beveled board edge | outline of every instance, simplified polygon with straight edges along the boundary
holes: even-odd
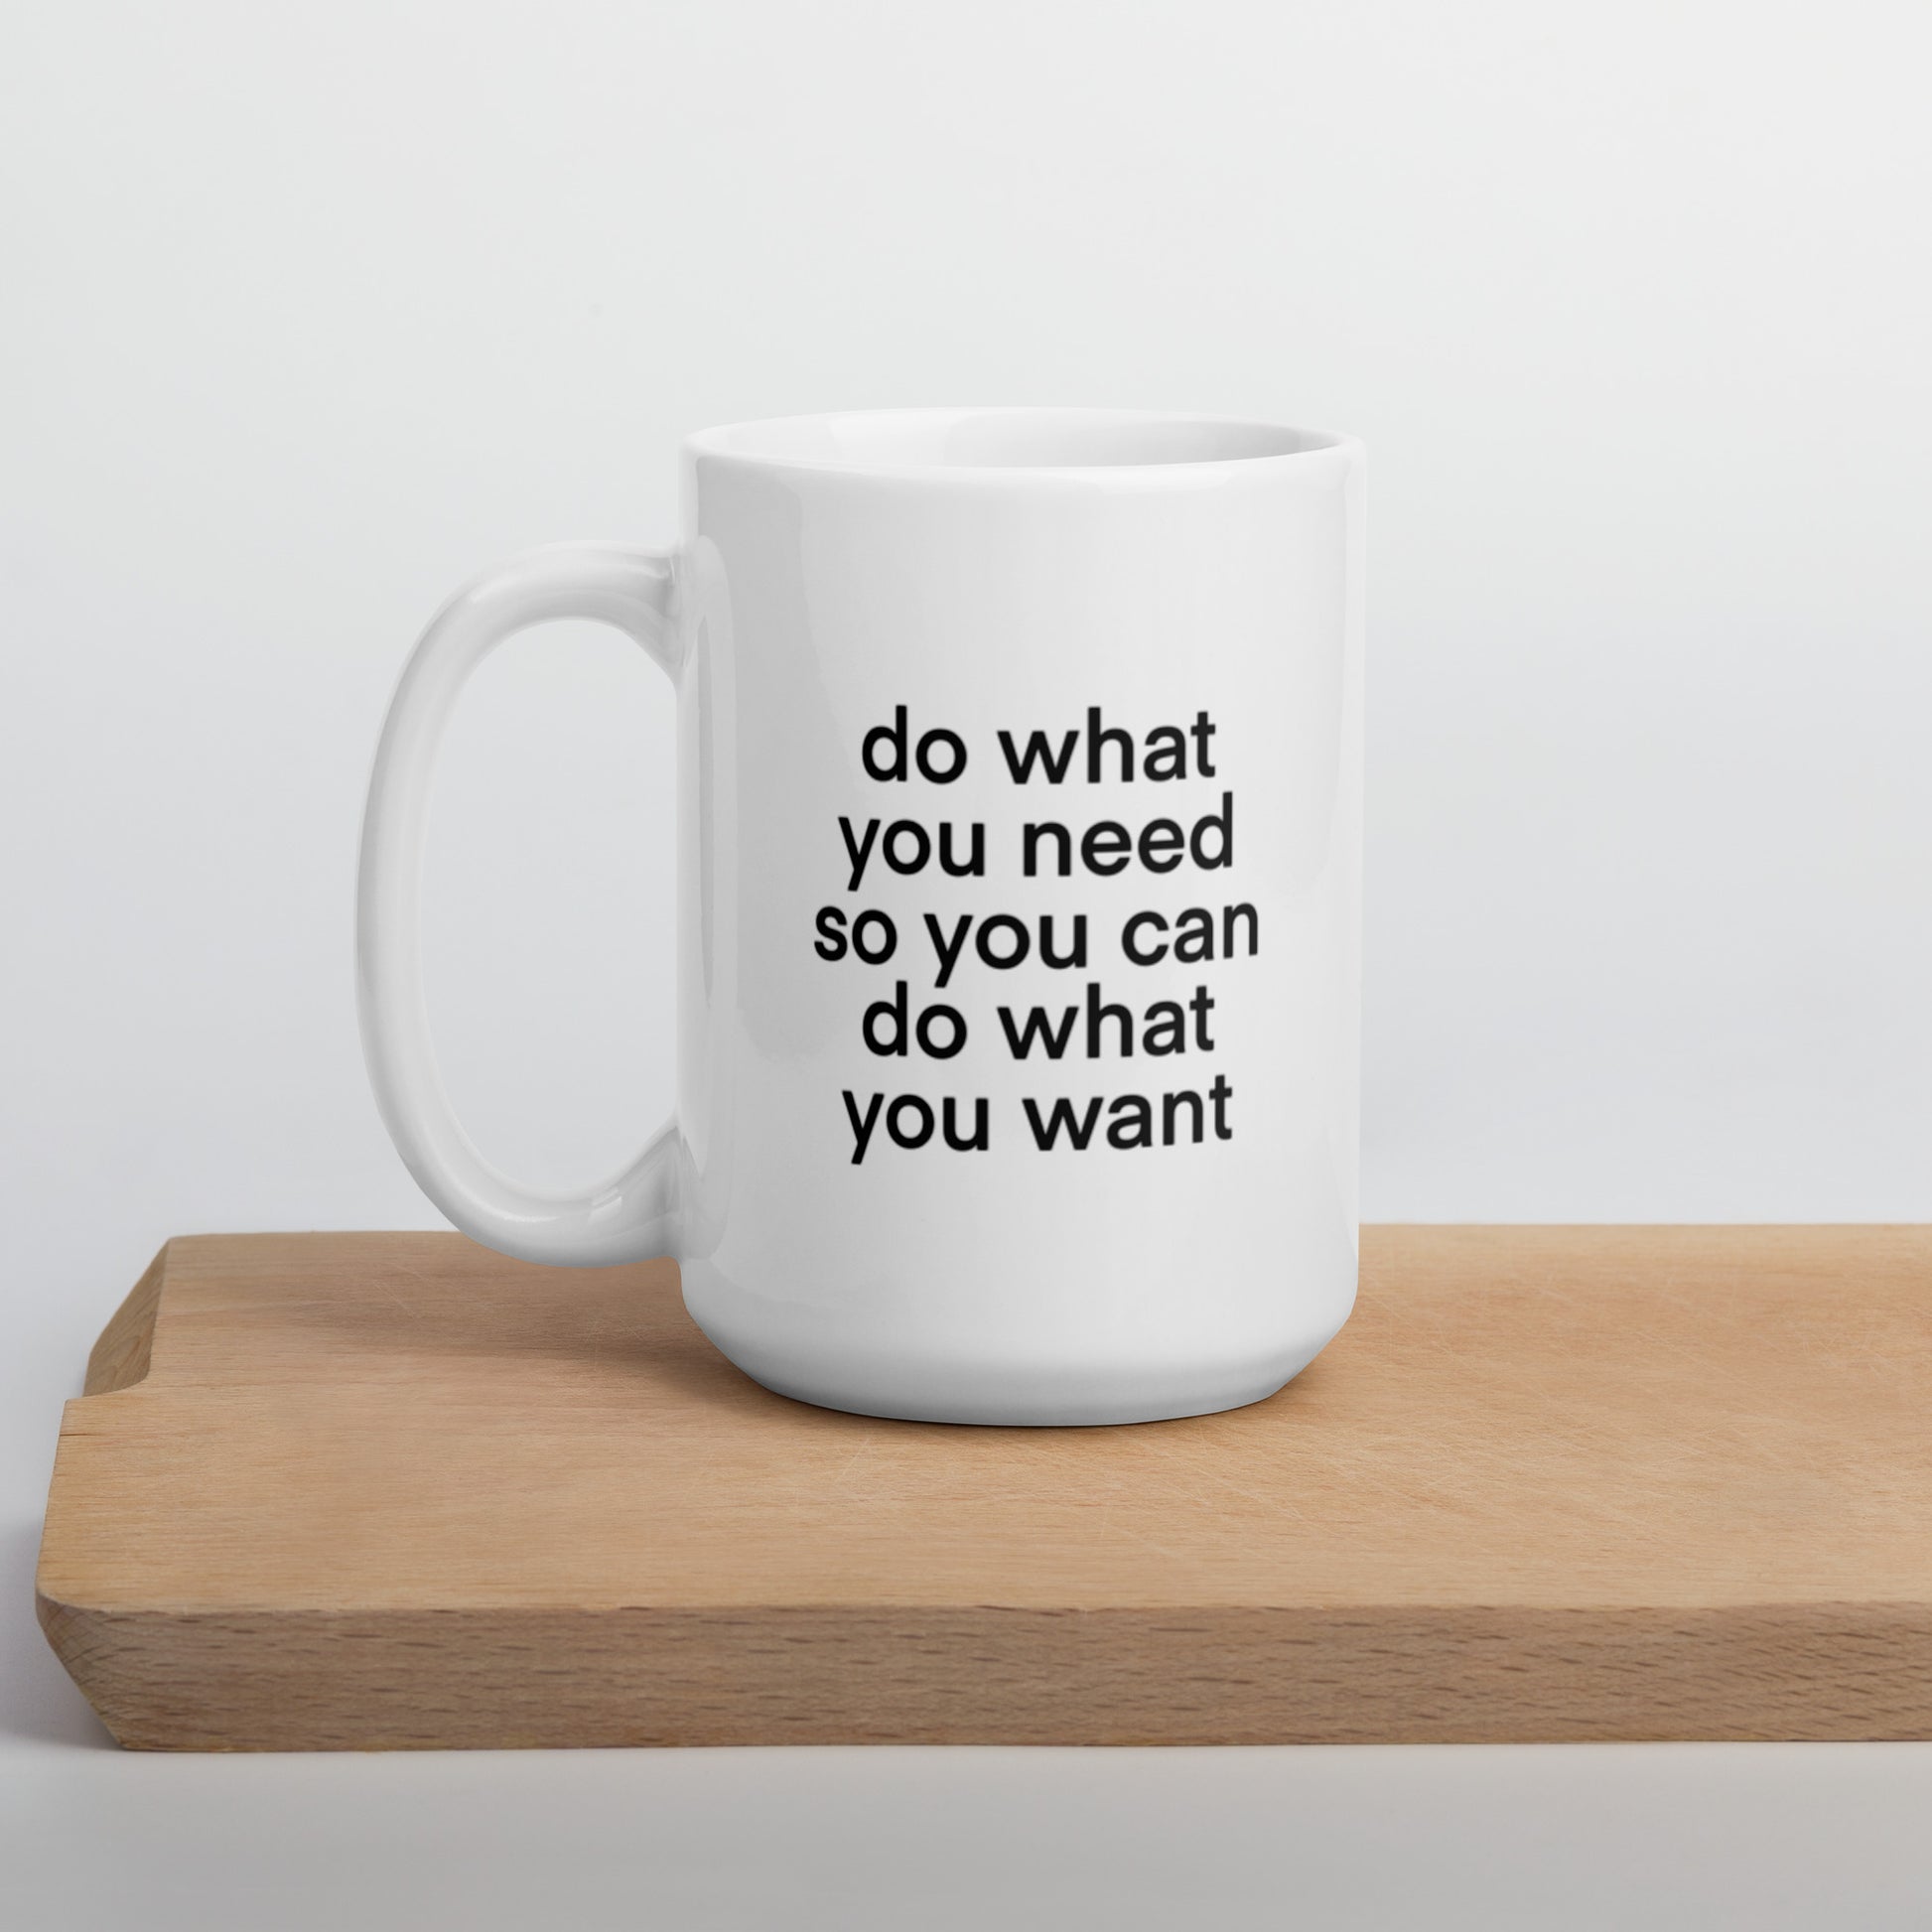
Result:
[[[820,1608],[189,1614],[74,1610],[43,1600],[43,1624],[62,1659],[122,1745],[157,1750],[283,1750],[844,1744],[1158,1745],[1634,1740],[1865,1740],[1932,1736],[1932,1607],[1787,1604],[1698,1610],[1235,1609],[1201,1611]]]

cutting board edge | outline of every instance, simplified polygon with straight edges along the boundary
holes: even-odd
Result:
[[[1932,1737],[1932,1605],[1913,1597],[1590,1607],[1523,1604],[1134,1606],[862,1605],[240,1610],[110,1607],[62,1591],[59,1567],[37,1582],[37,1607],[51,1645],[119,1741],[133,1748],[194,1750],[882,1742],[1155,1744],[1638,1739],[1856,1739]],[[277,1235],[210,1235],[165,1242],[105,1327],[69,1418],[112,1413],[94,1404],[142,1403],[170,1284],[229,1273]],[[1711,1237],[1846,1236],[1854,1249],[1932,1233],[1919,1225],[1731,1229],[1701,1223]],[[1469,1225],[1438,1230],[1463,1241],[1590,1231]],[[1365,1235],[1423,1236],[1425,1227],[1391,1225]]]
[[[1130,1610],[768,1608],[729,1613],[687,1609],[179,1612],[91,1610],[41,1593],[37,1601],[49,1641],[118,1742],[146,1750],[283,1750],[770,1744],[1229,1744],[1664,1740],[1894,1740],[1932,1737],[1932,1604],[1800,1603],[1687,1610]]]

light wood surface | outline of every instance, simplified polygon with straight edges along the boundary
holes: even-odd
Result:
[[[1690,1737],[1876,1738],[1932,1735],[1932,1228],[1369,1228],[1356,1315],[1324,1356],[1277,1398],[1231,1415],[1119,1429],[1017,1432],[893,1423],[818,1411],[766,1393],[719,1358],[685,1317],[670,1263],[588,1273],[539,1270],[437,1233],[215,1236],[171,1241],[106,1329],[63,1426],[38,1578],[42,1620],[59,1655],[123,1743],[153,1748],[296,1748],[815,1741],[1185,1742]]]

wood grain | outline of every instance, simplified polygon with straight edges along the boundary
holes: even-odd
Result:
[[[1366,1229],[1359,1309],[1331,1349],[1277,1398],[1231,1415],[1120,1429],[1015,1432],[891,1423],[815,1410],[766,1393],[722,1361],[684,1316],[670,1263],[588,1273],[542,1270],[434,1234],[214,1236],[171,1241],[106,1331],[64,1422],[38,1577],[42,1618],[55,1649],[123,1743],[164,1749],[817,1741],[1177,1742],[1932,1736],[1932,1228],[1444,1228]]]

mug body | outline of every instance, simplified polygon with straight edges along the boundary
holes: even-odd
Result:
[[[679,569],[678,1252],[690,1313],[728,1357],[770,1388],[823,1405],[896,1417],[993,1424],[1118,1423],[1213,1411],[1261,1399],[1305,1367],[1347,1317],[1355,1287],[1362,725],[1362,455],[1347,438],[1206,419],[1031,410],[881,412],[707,431],[687,445]]]

